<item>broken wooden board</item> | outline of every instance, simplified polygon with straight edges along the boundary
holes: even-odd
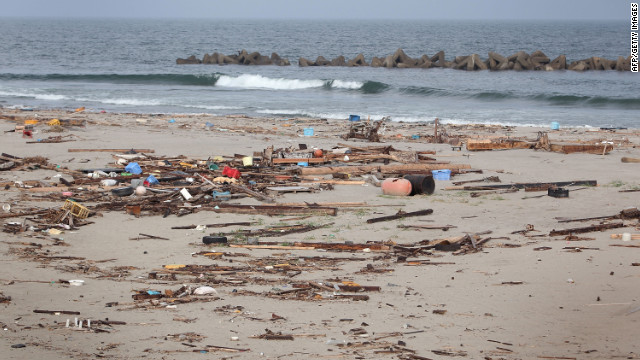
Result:
[[[266,205],[244,205],[220,204],[216,208],[212,208],[211,210],[218,213],[238,213],[245,214],[268,215],[303,215],[301,214],[310,215],[325,215],[336,216],[337,212],[337,208],[333,207],[318,207],[296,206],[286,206],[276,205],[272,206]]]
[[[572,181],[552,182],[545,183],[541,182],[535,183],[524,183],[502,184],[489,184],[478,186],[454,186],[446,187],[445,190],[468,190],[472,191],[479,190],[485,190],[508,189],[512,188],[523,189],[535,189],[539,191],[546,191],[549,187],[556,186],[554,187],[573,186],[597,186],[597,180],[576,180]]]
[[[75,149],[71,148],[67,150],[69,151],[67,152],[103,152],[124,153],[130,152],[141,153],[155,153],[155,150],[151,149],[137,149],[133,148],[127,149],[118,148],[106,149]]]
[[[626,157],[622,157],[621,160],[621,162],[626,163],[640,163],[640,158],[634,158]]]
[[[290,193],[307,192],[311,192],[315,189],[309,187],[301,186],[278,186],[276,187],[267,187],[266,190],[270,192],[279,193]]]
[[[500,150],[515,149],[529,149],[534,147],[535,143],[520,140],[502,139],[468,139],[466,144],[467,150],[472,151]]]
[[[459,169],[469,169],[472,167],[468,164],[405,164],[401,165],[372,165],[350,166],[327,166],[311,168],[301,168],[297,170],[298,174],[303,175],[325,175],[335,173],[364,173],[373,172],[390,173],[406,171],[424,171],[450,169],[450,170]]]
[[[394,215],[386,216],[375,218],[368,219],[366,222],[370,224],[371,223],[400,219],[408,217],[420,216],[425,215],[429,215],[433,213],[433,209],[426,209],[412,212],[408,212],[408,213],[401,211]]]
[[[614,144],[590,144],[568,143],[550,143],[550,151],[555,152],[567,154],[581,152],[581,153],[602,154],[600,155],[608,154],[614,148]]]
[[[572,234],[592,232],[598,231],[602,231],[610,229],[624,227],[625,225],[621,222],[619,223],[601,224],[593,225],[585,227],[565,229],[557,230],[553,229],[549,234],[549,236],[571,235]]]

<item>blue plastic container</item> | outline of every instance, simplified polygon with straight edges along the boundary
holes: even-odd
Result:
[[[308,166],[308,162],[298,162],[297,165],[299,166],[306,167]]]
[[[552,122],[550,127],[552,131],[553,130],[559,130],[560,124],[559,126],[559,122]]]
[[[304,128],[304,136],[314,136],[314,129],[312,128]]]
[[[349,121],[358,121],[360,120],[360,116],[358,115],[349,115]]]
[[[159,181],[153,175],[150,175],[146,178],[145,182],[151,185],[159,184]]]
[[[142,172],[141,168],[137,162],[131,162],[125,167],[125,171],[129,173],[137,175],[137,174],[141,174]]]
[[[447,169],[442,169],[444,170],[432,170],[433,179],[438,180],[446,180],[446,181],[450,180],[451,170]]]

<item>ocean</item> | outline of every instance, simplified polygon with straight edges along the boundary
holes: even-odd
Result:
[[[342,55],[349,59],[362,52],[369,63],[373,56],[384,57],[401,48],[414,59],[444,50],[446,59],[477,53],[484,60],[490,50],[507,56],[522,50],[530,53],[539,49],[552,59],[564,53],[568,62],[596,56],[614,60],[630,54],[629,25],[625,19],[618,22],[500,21],[386,21],[284,20],[38,19],[2,18],[0,29],[0,106],[7,108],[72,109],[83,106],[89,111],[180,114],[201,113],[217,115],[240,114],[280,119],[303,117],[347,119],[352,113],[371,120],[389,116],[392,121],[419,122],[439,118],[441,122],[454,124],[474,123],[545,126],[558,121],[561,126],[640,127],[640,78],[637,73],[612,71],[535,71],[471,72],[449,69],[394,69],[363,67],[299,67],[296,62],[301,56],[314,61],[319,55],[329,59]],[[176,59],[194,55],[200,59],[207,53],[237,54],[242,49],[267,55],[274,52],[291,61],[292,66],[194,65],[176,65]]]

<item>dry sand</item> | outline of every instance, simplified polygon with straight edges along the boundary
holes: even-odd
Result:
[[[255,359],[341,358],[350,359],[441,359],[464,355],[471,359],[640,359],[637,337],[640,324],[640,276],[640,248],[610,246],[615,244],[640,245],[640,241],[623,242],[609,238],[612,233],[637,232],[638,220],[626,220],[624,228],[579,235],[589,240],[573,241],[548,236],[550,230],[591,225],[598,221],[558,223],[556,217],[581,218],[616,214],[625,208],[638,206],[638,192],[618,192],[640,186],[640,163],[620,163],[621,156],[640,157],[640,132],[631,129],[612,132],[566,129],[549,134],[551,141],[599,139],[615,142],[617,148],[608,155],[562,154],[531,150],[473,152],[455,151],[448,145],[406,139],[411,134],[432,135],[433,125],[394,123],[387,126],[384,142],[401,150],[435,150],[437,160],[469,164],[484,174],[461,174],[453,181],[499,176],[503,183],[598,180],[598,187],[570,187],[570,198],[529,197],[546,193],[519,192],[471,197],[467,191],[446,191],[451,181],[437,181],[435,194],[410,197],[382,197],[380,188],[369,185],[336,185],[333,190],[277,196],[278,203],[310,201],[366,201],[371,207],[338,210],[338,216],[315,216],[298,222],[333,225],[315,231],[260,240],[288,242],[302,241],[341,242],[392,241],[399,244],[491,231],[491,239],[480,252],[456,256],[441,250],[417,258],[454,264],[409,266],[387,252],[331,252],[316,250],[254,250],[202,245],[203,234],[241,229],[171,230],[171,226],[246,221],[258,222],[254,229],[283,222],[283,217],[225,214],[205,211],[183,217],[134,216],[119,212],[107,212],[90,219],[96,223],[54,236],[31,232],[15,235],[2,232],[0,244],[0,291],[12,301],[0,305],[2,359],[133,358],[170,359],[203,358]],[[304,144],[329,149],[339,143],[368,146],[377,144],[339,139],[348,130],[348,120],[218,118],[204,115],[184,116],[76,113],[61,111],[36,111],[39,119],[87,119],[87,125],[58,133],[44,133],[45,125],[37,126],[34,138],[72,134],[75,142],[31,144],[14,130],[16,121],[0,120],[1,152],[21,157],[42,155],[52,163],[75,169],[114,166],[110,153],[68,153],[68,148],[152,148],[160,155],[205,159],[217,155],[250,154],[273,144],[276,148]],[[314,300],[284,300],[264,295],[292,289],[292,283],[335,281],[339,279],[382,288],[380,292],[368,292],[369,301],[330,299],[330,291],[318,290],[325,298]],[[214,286],[219,295],[171,307],[138,307],[131,296],[136,290],[176,290],[183,284]],[[254,266],[255,271],[244,274],[212,276],[197,284],[194,276],[178,276],[177,281],[148,279],[148,274],[168,264]],[[41,194],[12,187],[0,191],[0,204],[11,204],[13,212],[29,206],[52,207],[62,203],[36,200]],[[536,136],[537,128],[469,127],[446,127],[449,134]],[[106,333],[64,327],[66,320],[82,319],[124,321],[126,325],[99,326]],[[54,179],[55,171],[0,171],[0,181]],[[263,267],[283,262],[314,266],[293,277],[262,272]],[[433,215],[369,224],[365,221],[371,217],[433,208]],[[58,256],[82,257],[87,260],[40,261],[30,254],[45,252]],[[455,225],[451,230],[404,230],[397,225]],[[265,333],[265,329],[295,336],[293,340],[268,340],[254,337]],[[211,345],[249,351],[195,353]],[[34,309],[77,311],[82,315],[35,314]],[[191,254],[206,250],[226,252],[222,258],[214,259]],[[128,240],[142,233],[166,237],[171,240]],[[26,120],[37,114],[8,110],[2,112]],[[59,280],[82,279],[86,285],[75,287]],[[315,137],[301,137],[304,127],[315,128]],[[514,233],[529,224],[536,229],[526,235]],[[105,271],[123,273],[121,278],[100,277]],[[250,279],[244,285],[220,282],[231,279]],[[233,202],[258,205],[259,201],[249,198]],[[55,246],[53,237],[61,237],[68,246]],[[332,262],[300,257],[343,258]],[[368,265],[389,271],[362,272]],[[326,343],[331,339],[349,344],[341,346]],[[579,252],[565,247],[589,247]],[[3,218],[4,223],[25,218]],[[208,131],[205,122],[215,124]]]

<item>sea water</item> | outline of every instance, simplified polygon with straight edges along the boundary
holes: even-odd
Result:
[[[309,117],[347,119],[353,114],[372,119],[389,117],[394,121],[433,121],[437,116],[441,123],[480,123],[547,126],[554,121],[563,126],[591,126],[640,127],[640,77],[632,72],[602,71],[575,72],[571,71],[465,71],[449,69],[394,69],[363,67],[298,67],[297,62],[301,56],[314,61],[320,55],[330,60],[342,54],[348,60],[361,52],[369,63],[373,56],[384,57],[401,48],[411,57],[431,56],[443,49],[447,60],[476,53],[486,60],[489,50],[508,56],[522,50],[530,53],[539,49],[552,59],[565,53],[568,62],[598,56],[613,60],[630,54],[627,22],[493,21],[324,21],[240,20],[26,19],[4,18],[0,26],[0,106],[14,108],[52,108],[73,109],[83,106],[89,111],[153,113],[206,113],[216,115],[241,114],[274,118]],[[243,49],[269,56],[273,51],[292,62],[292,66],[176,65],[176,58],[193,55],[201,59],[205,53],[235,54]]]

